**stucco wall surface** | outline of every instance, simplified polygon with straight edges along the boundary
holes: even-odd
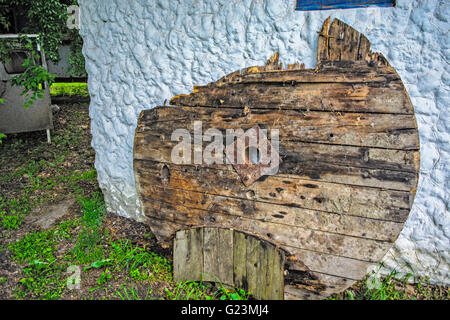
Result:
[[[450,181],[449,157],[450,153],[449,72],[450,43],[448,35],[450,12],[450,2],[446,0],[398,0],[397,8],[375,8],[305,12],[294,11],[295,0],[206,0],[202,1],[172,0],[80,0],[81,25],[91,98],[90,112],[99,183],[104,192],[108,209],[118,214],[140,220],[144,219],[138,203],[133,176],[132,155],[134,132],[140,111],[159,105],[176,94],[191,92],[194,85],[206,84],[240,68],[262,64],[277,50],[284,64],[300,61],[312,68],[316,63],[317,33],[328,16],[339,18],[366,35],[371,42],[373,50],[381,52],[396,69],[404,82],[415,109],[421,141],[421,164],[419,185],[411,214],[399,238],[384,259],[386,272],[392,269],[430,277],[432,282],[449,284],[450,246],[449,185]]]

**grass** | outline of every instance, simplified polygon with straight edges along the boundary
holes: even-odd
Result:
[[[51,96],[74,96],[89,97],[89,91],[88,93],[87,83],[77,83],[73,82],[75,83],[53,83],[50,88],[50,92]]]
[[[135,288],[140,284],[165,283],[165,299],[225,299],[240,300],[249,298],[249,294],[242,290],[234,289],[226,289],[222,286],[216,289],[210,284],[191,282],[174,283],[172,276],[172,265],[167,259],[149,250],[145,247],[136,246],[128,239],[112,240],[103,224],[106,210],[102,195],[96,192],[89,197],[81,195],[78,199],[82,216],[77,219],[68,220],[49,230],[31,232],[20,239],[8,245],[8,249],[13,255],[13,259],[23,266],[22,271],[22,276],[15,291],[15,298],[52,299],[60,299],[66,287],[66,273],[68,266],[77,265],[81,266],[84,273],[99,271],[95,284],[89,288],[89,292],[102,291],[108,293],[110,283],[120,275],[128,279],[124,283],[134,283],[131,287],[123,286],[111,294],[121,299],[155,299],[152,295],[153,291],[148,285],[145,293]],[[63,255],[57,255],[60,244],[73,238],[76,231],[77,236],[73,249]],[[93,178],[90,173],[85,178]]]
[[[67,262],[59,259],[55,255],[58,248],[58,243],[63,239],[68,239],[70,236],[70,232],[77,224],[77,220],[69,220],[50,230],[30,233],[19,240],[10,244],[8,248],[13,254],[13,259],[23,265],[21,277],[15,291],[15,298],[26,298],[58,299],[65,287],[64,273],[68,266]]]
[[[116,290],[116,295],[119,299],[124,300],[152,300],[152,296],[153,290],[148,287],[143,291],[141,288],[141,290],[134,286],[130,287],[125,284],[123,284],[119,290]]]
[[[208,283],[189,281],[177,283],[174,289],[170,290],[166,288],[166,299],[171,300],[233,300],[248,300],[251,294],[242,289],[234,288],[227,288],[220,283],[216,284],[218,287],[211,285],[213,284]]]
[[[101,226],[103,218],[106,212],[106,209],[101,194],[97,193],[92,197],[80,197],[79,201],[81,205],[81,211],[83,214],[81,221],[82,228],[78,236],[78,241],[74,250],[73,253],[76,260],[81,263],[91,262],[102,257],[103,253],[99,245],[102,238]]]
[[[210,283],[187,282],[175,283],[172,277],[172,265],[167,259],[149,250],[145,247],[136,246],[128,239],[111,240],[106,229],[102,228],[105,212],[105,207],[102,196],[98,193],[90,197],[80,197],[79,201],[83,215],[78,219],[68,220],[49,230],[30,233],[7,247],[12,252],[14,260],[23,265],[22,275],[15,293],[15,298],[58,299],[63,293],[66,285],[65,272],[70,265],[78,265],[83,266],[83,273],[88,273],[96,270],[100,271],[95,284],[88,289],[90,293],[98,290],[108,292],[110,283],[120,275],[128,279],[122,283],[121,288],[112,293],[118,298],[123,299],[155,299],[152,295],[153,291],[149,285],[144,293],[136,288],[139,284],[150,284],[159,282],[166,284],[164,299],[203,300],[219,299],[224,300],[241,300],[248,299],[250,294],[241,289],[228,289],[221,285],[217,289]],[[78,236],[73,249],[62,256],[57,254],[61,242],[70,240],[78,228]],[[130,282],[134,284],[130,287],[123,284]]]
[[[23,221],[24,216],[30,212],[32,205],[29,195],[25,190],[24,193],[20,198],[14,198],[10,199],[5,197],[0,197],[0,217],[1,225],[4,229],[9,230],[13,230],[18,229],[21,225]]]
[[[381,275],[377,278],[373,276],[367,275],[365,279],[359,282],[351,288],[346,290],[340,294],[336,294],[328,298],[328,300],[419,300],[450,300],[450,294],[447,287],[430,285],[428,280],[420,277],[416,279],[414,284],[410,284],[413,274],[400,275],[396,270],[383,277]],[[382,267],[381,263],[378,269]]]
[[[128,239],[123,239],[118,241],[111,243],[111,250],[109,258],[111,262],[117,270],[126,270],[132,279],[141,280],[156,279],[170,281],[172,278],[171,274],[172,272],[172,267],[168,260],[152,252],[148,251],[144,248],[133,246]]]

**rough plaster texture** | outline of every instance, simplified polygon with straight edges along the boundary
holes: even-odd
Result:
[[[449,72],[450,43],[448,38],[450,3],[446,0],[398,0],[397,8],[377,8],[304,12],[294,11],[295,0],[206,0],[202,1],[172,0],[80,0],[81,16],[81,33],[84,39],[83,52],[86,58],[91,98],[90,112],[99,183],[104,192],[108,209],[122,215],[143,221],[136,194],[132,166],[132,153],[134,133],[140,111],[159,105],[176,94],[191,92],[193,85],[205,84],[243,67],[262,64],[278,49],[283,64],[303,61],[307,67],[315,67],[316,60],[317,33],[328,16],[337,17],[366,35],[371,42],[374,50],[383,53],[400,74],[414,105],[418,123],[421,142],[421,167],[419,185],[411,214],[398,240],[385,258],[385,272],[395,269],[423,276],[429,276],[432,282],[449,284],[450,243],[449,186],[450,178],[449,157],[450,153]]]

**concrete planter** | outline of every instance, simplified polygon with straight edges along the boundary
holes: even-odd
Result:
[[[0,95],[3,100],[4,98],[4,103],[0,105],[0,132],[5,133],[15,133],[53,129],[52,116],[50,105],[50,96],[48,87],[44,90],[44,95],[42,99],[37,99],[29,109],[23,108],[24,98],[25,97],[20,95],[23,89],[22,87],[12,86],[10,81],[2,81],[0,85]]]

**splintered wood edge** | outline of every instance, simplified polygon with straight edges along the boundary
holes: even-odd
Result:
[[[227,82],[237,76],[242,76],[248,74],[267,72],[294,71],[294,70],[317,71],[325,61],[335,61],[330,55],[331,52],[344,50],[344,42],[337,43],[333,41],[333,46],[330,46],[330,39],[350,37],[358,38],[357,44],[358,48],[356,57],[350,57],[347,55],[342,56],[337,61],[365,61],[370,66],[390,66],[386,58],[380,53],[371,51],[371,44],[365,35],[336,18],[331,22],[331,17],[328,17],[324,22],[322,29],[319,33],[317,53],[317,64],[315,68],[305,68],[305,64],[300,62],[296,62],[292,64],[288,64],[284,70],[283,65],[279,60],[279,53],[277,50],[266,62],[264,66],[253,66],[240,69],[225,76],[216,81],[209,84],[209,85]],[[202,86],[194,86],[193,92],[186,94],[182,94],[176,95],[170,99],[169,103],[176,106],[178,98],[188,96],[191,94],[197,93]],[[338,35],[338,26],[342,26],[346,29]]]

